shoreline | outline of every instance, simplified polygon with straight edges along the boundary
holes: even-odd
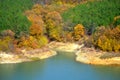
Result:
[[[45,59],[56,55],[58,54],[57,51],[71,52],[75,54],[76,56],[76,61],[87,64],[98,65],[120,65],[120,55],[113,56],[113,54],[112,52],[112,56],[111,56],[107,55],[110,53],[106,52],[105,52],[98,50],[100,51],[93,49],[95,48],[90,48],[84,47],[84,44],[80,45],[74,43],[70,43],[54,42],[50,42],[47,46],[47,47],[40,49],[35,49],[27,51],[26,50],[22,50],[21,53],[22,54],[18,54],[8,53],[8,54],[4,52],[0,52],[0,64],[16,63],[20,63],[24,62],[33,61]],[[115,54],[119,54],[120,53],[113,53]],[[106,55],[108,56],[107,58]]]
[[[44,59],[57,55],[56,51],[51,50],[49,49],[45,49],[47,50],[43,51],[40,49],[33,49],[35,50],[25,51],[27,50],[23,50],[22,49],[21,54],[16,54],[10,53],[0,52],[0,64],[6,64],[15,63],[19,63],[33,61]]]
[[[84,47],[83,49],[79,50],[76,54],[76,61],[87,64],[98,65],[120,65],[120,56],[110,57],[110,56],[107,58],[103,58],[101,57],[105,57],[106,53],[107,55],[111,53],[101,51],[98,51],[93,48],[88,48]],[[118,54],[120,53],[115,53],[113,54],[112,52],[113,56],[114,54]]]
[[[0,64],[17,63],[21,63],[23,62],[34,61],[44,59],[57,55],[57,51],[72,52],[76,52],[77,50],[78,49],[82,46],[79,45],[74,43],[70,43],[56,42],[52,41],[54,42],[50,42],[47,46],[46,48],[39,49],[35,49],[27,51],[25,49],[21,51],[21,54],[17,54],[11,53],[0,52]]]
[[[80,49],[80,48],[84,46],[83,44],[81,45],[74,43],[68,43],[70,42],[66,43],[60,42],[53,42],[55,41],[52,42],[47,46],[51,49],[57,51],[70,52],[75,52]]]

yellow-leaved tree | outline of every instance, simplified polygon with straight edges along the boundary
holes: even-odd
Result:
[[[104,28],[106,27],[102,28],[101,26],[100,30],[99,28],[97,32],[95,32],[95,34],[93,36],[93,44],[97,47],[98,47],[103,50],[106,51],[112,51],[119,52],[120,50],[120,25],[118,25],[118,26],[112,29],[110,28]],[[104,31],[101,31],[102,30]]]
[[[55,11],[51,11],[53,12],[49,12],[46,16],[46,30],[48,35],[50,39],[54,40],[61,41],[62,31],[63,33],[62,26],[62,19],[61,15],[57,12]]]
[[[73,36],[75,41],[77,41],[85,35],[85,33],[84,26],[81,24],[77,24],[74,28]]]

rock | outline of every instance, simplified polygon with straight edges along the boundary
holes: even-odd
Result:
[[[44,59],[57,55],[56,51],[54,51],[49,49],[45,49],[44,47],[44,50],[40,49],[36,49],[28,51],[25,50],[25,49],[21,51],[21,54],[13,54],[15,53],[8,54],[5,52],[0,52],[0,64],[11,63],[18,63],[30,61],[39,60],[37,59],[41,60],[39,59]]]
[[[84,46],[84,44],[80,45],[74,43],[70,43],[56,42],[52,42],[48,45],[49,47],[50,48],[57,51],[70,52],[75,52],[79,49]]]
[[[76,51],[77,58],[76,56],[76,61],[77,61],[88,64],[101,65],[114,65],[112,64],[116,65],[120,65],[120,57],[118,56],[119,57],[116,56],[111,58],[105,59],[99,58],[105,54],[105,52],[99,51],[94,50],[96,49],[90,48],[86,48],[84,47],[83,49],[78,51],[77,53]],[[108,54],[109,54],[109,53],[108,52]]]
[[[58,54],[55,52],[57,51],[49,50],[41,52],[41,49],[37,49],[30,51],[26,51],[24,54],[24,56],[30,59],[33,58],[43,59],[51,57]]]

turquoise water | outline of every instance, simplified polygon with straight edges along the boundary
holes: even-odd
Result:
[[[118,66],[96,66],[84,64],[80,63],[75,61],[74,57],[75,57],[72,53],[68,53],[64,54],[62,53],[58,55],[51,58],[39,61],[30,62],[15,64],[0,64],[0,80],[120,80],[120,67]]]

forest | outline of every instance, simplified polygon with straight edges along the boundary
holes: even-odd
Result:
[[[71,42],[80,44],[84,43],[86,47],[94,47],[95,49],[99,49],[104,51],[113,52],[120,52],[120,4],[119,6],[120,0],[0,0],[0,51],[11,52],[19,53],[20,50],[26,48],[24,49],[30,50],[45,47],[49,42],[53,41],[64,42]]]

